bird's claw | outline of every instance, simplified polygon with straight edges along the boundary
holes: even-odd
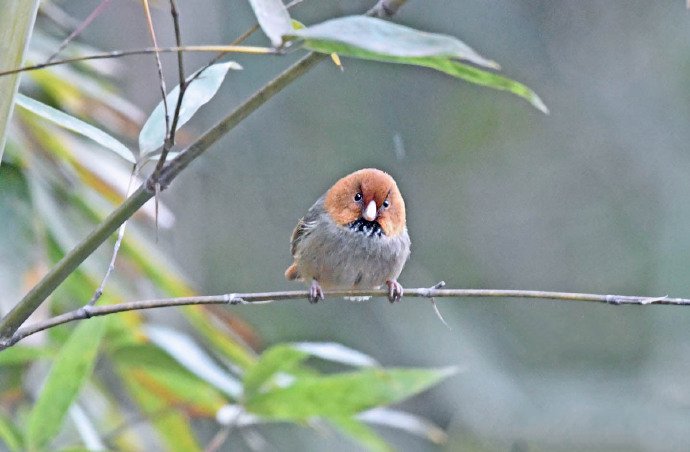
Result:
[[[390,303],[399,302],[403,295],[403,288],[400,283],[395,280],[389,280],[385,282],[388,287],[388,299]]]
[[[321,300],[325,299],[322,289],[319,284],[316,280],[312,280],[312,282],[309,291],[308,301],[312,304],[314,304]]]

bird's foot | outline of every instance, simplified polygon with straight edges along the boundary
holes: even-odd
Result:
[[[310,286],[308,299],[310,303],[315,304],[320,300],[324,300],[324,296],[323,291],[318,282],[314,279],[313,279]]]
[[[389,289],[388,294],[388,299],[390,303],[399,302],[403,295],[403,288],[400,283],[395,280],[387,280],[386,283]]]

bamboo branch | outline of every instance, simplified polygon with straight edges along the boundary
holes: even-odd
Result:
[[[219,295],[144,300],[97,307],[83,307],[19,329],[4,343],[0,343],[0,351],[33,334],[62,324],[94,317],[129,311],[178,306],[218,304],[235,305],[258,305],[298,299],[308,299],[309,290],[264,292],[254,293],[231,293]],[[579,302],[594,302],[612,305],[664,305],[685,306],[690,305],[690,299],[681,298],[611,295],[525,290],[457,289],[443,289],[444,283],[442,282],[430,288],[413,288],[404,290],[404,298],[440,298],[444,297],[461,298],[514,298]],[[327,297],[387,297],[389,289],[372,289],[368,290],[341,290],[324,292]]]

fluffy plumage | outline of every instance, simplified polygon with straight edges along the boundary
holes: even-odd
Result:
[[[385,283],[389,286],[389,301],[399,301],[402,295],[402,286],[396,281],[410,253],[410,241],[406,226],[404,201],[393,178],[385,172],[371,168],[357,171],[338,180],[324,195],[319,198],[298,223],[292,235],[291,248],[294,261],[284,274],[288,280],[300,279],[310,284],[310,302],[316,302],[324,297],[322,289],[378,288]]]

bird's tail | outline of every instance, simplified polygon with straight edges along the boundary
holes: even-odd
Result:
[[[288,267],[285,272],[285,276],[287,280],[295,280],[300,278],[301,276],[297,267],[296,263],[294,263]]]

